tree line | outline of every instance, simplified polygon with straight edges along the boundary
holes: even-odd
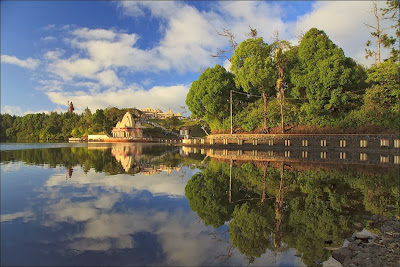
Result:
[[[374,29],[370,36],[376,38],[377,51],[371,50],[371,41],[367,41],[366,57],[376,55],[375,64],[368,68],[361,65],[351,58],[346,56],[341,48],[333,42],[324,31],[312,28],[302,36],[298,45],[292,46],[289,42],[279,39],[279,33],[275,32],[275,41],[268,45],[262,38],[257,36],[257,29],[250,29],[249,38],[238,45],[234,41],[234,35],[227,30],[220,34],[229,38],[233,53],[230,57],[220,49],[214,57],[226,57],[231,63],[230,72],[218,64],[214,67],[205,69],[198,79],[193,82],[186,98],[186,103],[193,116],[203,121],[213,131],[230,129],[230,101],[232,92],[233,126],[237,131],[253,131],[258,128],[266,132],[275,127],[280,127],[282,132],[296,125],[302,125],[314,127],[329,127],[343,129],[371,126],[386,131],[398,130],[400,126],[399,109],[400,92],[398,43],[400,37],[398,29],[399,25],[399,1],[388,1],[386,8],[378,10],[375,2],[373,6],[377,17],[377,26],[366,25]],[[383,19],[389,19],[396,28],[395,36],[388,35],[380,25]],[[381,46],[391,49],[389,57],[381,62]]]
[[[57,113],[59,112],[28,114],[24,116],[18,116],[7,114],[0,114],[0,139],[21,140],[65,140],[71,137],[77,137],[86,136],[89,134],[111,134],[111,130],[127,111],[131,112],[133,116],[140,117],[142,112],[134,108],[125,109],[121,109],[114,107],[110,107],[105,109],[97,109],[93,115],[91,111],[88,107],[80,114],[66,112]]]

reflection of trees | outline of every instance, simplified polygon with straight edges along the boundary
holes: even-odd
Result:
[[[245,203],[246,204],[236,206],[232,216],[233,218],[229,226],[229,231],[232,242],[239,250],[239,251],[252,259],[252,258],[259,257],[266,252],[267,248],[271,248],[271,243],[269,237],[274,225],[273,210],[271,205],[262,205],[259,203],[255,206]]]
[[[399,208],[398,197],[398,187],[399,175],[395,169],[381,169],[374,172],[349,168],[313,169],[301,169],[281,163],[261,163],[255,164],[247,163],[239,165],[235,163],[230,170],[229,164],[212,162],[203,172],[192,177],[187,186],[186,193],[192,208],[206,224],[210,224],[217,228],[225,222],[229,222],[229,233],[232,244],[252,261],[263,254],[268,249],[275,251],[283,251],[289,248],[296,248],[302,256],[303,262],[308,265],[315,265],[316,260],[328,260],[331,251],[326,250],[324,241],[332,240],[334,246],[341,246],[345,238],[355,231],[352,223],[362,221],[363,215],[378,214],[388,216],[395,215]],[[384,209],[387,205],[391,206],[390,210]],[[232,195],[231,206],[229,202],[231,193]],[[231,178],[226,174],[232,173]]]
[[[206,225],[211,225],[216,228],[223,224],[223,223],[229,219],[233,210],[233,205],[229,201],[228,193],[229,191],[229,178],[227,165],[210,163],[209,167],[201,173],[196,174],[190,179],[185,188],[185,194],[193,211],[197,212],[198,216],[203,220]]]
[[[1,162],[14,162],[21,161],[27,164],[41,165],[45,164],[53,168],[61,165],[67,169],[67,177],[73,176],[72,171],[75,166],[80,166],[86,172],[93,168],[96,172],[104,172],[112,175],[125,173],[133,175],[143,171],[144,169],[156,166],[156,170],[166,170],[170,167],[174,168],[180,164],[184,165],[186,161],[191,164],[202,161],[188,157],[183,160],[180,159],[177,148],[165,146],[155,146],[132,144],[115,144],[117,145],[91,146],[89,148],[83,147],[72,147],[54,148],[32,149],[5,151],[1,151]],[[168,168],[161,168],[166,165]],[[153,162],[156,157],[158,159]]]

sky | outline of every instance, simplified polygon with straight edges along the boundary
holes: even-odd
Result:
[[[324,30],[333,42],[343,49],[345,55],[353,58],[362,65],[369,66],[374,59],[365,59],[365,43],[370,37],[370,31],[363,23],[375,24],[370,1],[178,1],[1,1],[1,112],[16,115],[49,111],[66,112],[68,101],[72,101],[78,114],[88,107],[93,111],[109,107],[128,108],[159,108],[166,112],[170,107],[174,112],[182,112],[186,97],[192,82],[197,80],[203,69],[220,64],[229,70],[229,60],[210,56],[218,49],[229,49],[228,39],[216,33],[224,28],[232,31],[238,44],[246,38],[251,26],[266,43],[272,43],[275,30],[279,32],[279,38],[289,40],[294,46],[299,43],[298,37],[313,27]],[[383,51],[384,56],[389,51]]]

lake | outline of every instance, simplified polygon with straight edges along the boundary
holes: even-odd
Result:
[[[328,162],[285,159],[286,154],[281,156],[268,154],[265,159],[245,160],[246,151],[239,153],[242,158],[233,158],[228,151],[208,153],[175,146],[152,144],[27,143],[23,144],[6,143],[1,146],[1,265],[68,266],[96,265],[119,266],[125,265],[152,266],[248,266],[309,266],[336,262],[331,257],[332,248],[344,246],[353,233],[361,231],[376,232],[368,226],[371,216],[376,215],[388,218],[399,214],[399,165],[394,164],[392,159],[365,164],[361,162]]]

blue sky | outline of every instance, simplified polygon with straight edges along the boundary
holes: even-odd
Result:
[[[364,59],[364,45],[369,36],[369,30],[363,26],[364,22],[373,23],[373,16],[369,12],[372,3],[365,1],[319,1],[291,1],[287,2],[271,1],[218,2],[210,1],[199,2],[185,1],[181,2],[163,1],[117,1],[113,2],[99,1],[1,1],[1,112],[19,115],[29,113],[53,111],[66,111],[68,100],[73,102],[78,113],[88,106],[92,111],[110,106],[124,107],[172,109],[176,112],[180,111],[192,82],[198,78],[202,69],[219,64],[229,68],[228,60],[209,56],[218,48],[228,48],[228,40],[217,35],[216,31],[225,28],[231,29],[239,43],[245,39],[250,26],[256,29],[266,42],[271,43],[274,30],[278,30],[282,39],[286,39],[295,44],[299,43],[296,36],[314,27],[324,30],[336,44],[343,48],[345,54],[366,65],[372,63]]]

